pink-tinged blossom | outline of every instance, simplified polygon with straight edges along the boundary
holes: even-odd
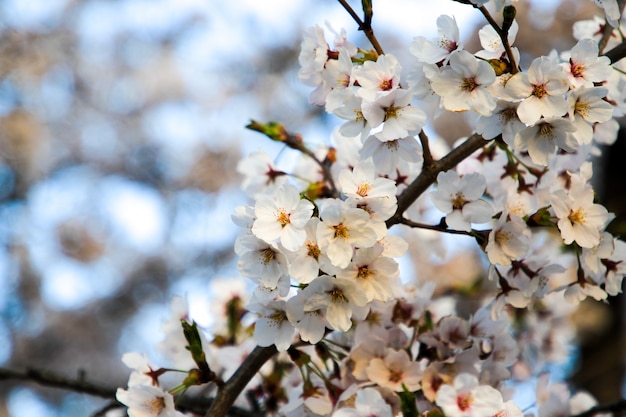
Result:
[[[405,386],[410,391],[417,391],[420,387],[423,371],[421,368],[420,363],[412,361],[405,350],[392,350],[390,348],[384,358],[372,358],[366,370],[368,378],[383,388],[387,388],[397,392],[402,392]]]
[[[467,51],[455,51],[449,57],[449,65],[445,67],[431,79],[431,87],[435,93],[442,97],[442,105],[449,111],[463,111],[472,110],[484,116],[490,115],[496,105],[495,101],[488,88],[496,79],[494,69],[485,61],[479,60]]]
[[[159,387],[148,385],[135,385],[126,390],[118,388],[116,395],[117,400],[128,407],[127,413],[129,417],[182,417],[185,415],[175,409],[173,396]]]
[[[360,315],[366,312],[367,297],[363,291],[361,291],[355,283],[349,280],[339,279],[325,275],[322,275],[313,281],[303,292],[306,296],[304,306],[304,311],[314,311],[319,310],[323,312],[329,327],[335,330],[346,332],[352,327],[351,319],[355,313]]]
[[[387,404],[380,393],[375,388],[365,388],[365,389],[357,391],[354,403],[354,407],[347,407],[341,408],[334,413],[333,412],[333,417],[392,417],[393,415],[391,406]]]
[[[390,54],[387,54],[379,56],[376,62],[370,61],[366,61],[362,66],[354,68],[353,75],[360,87],[358,95],[370,101],[375,100],[379,93],[387,93],[398,88],[400,81],[400,76],[402,68],[396,57]]]
[[[584,248],[591,248],[598,245],[600,242],[601,233],[610,218],[607,210],[604,206],[594,203],[594,192],[590,185],[578,183],[574,183],[568,192],[564,190],[556,190],[553,194],[551,201],[552,207],[558,219],[558,227],[565,244],[570,244],[575,241],[580,246]]]
[[[122,357],[122,362],[129,368],[134,370],[129,377],[128,386],[130,387],[138,385],[158,385],[158,380],[152,375],[153,369],[150,365],[147,357],[145,354],[136,352],[127,352]]]
[[[269,243],[279,241],[287,250],[294,251],[298,249],[303,245],[306,238],[305,226],[312,215],[314,207],[310,201],[301,198],[298,190],[293,185],[286,185],[281,187],[271,195],[262,195],[258,197],[255,206],[256,219],[251,229],[255,236]]]
[[[594,83],[600,83],[606,81],[610,76],[612,72],[610,65],[610,59],[605,56],[599,56],[599,50],[597,42],[592,39],[586,38],[581,40],[572,48],[569,61],[561,64],[569,80],[570,86],[573,89],[584,87],[590,88],[594,86]]]
[[[426,123],[426,115],[422,110],[410,105],[413,96],[411,90],[396,89],[385,95],[381,95],[374,101],[364,101],[362,105],[362,114],[368,122],[373,128],[382,125],[382,130],[375,135],[382,141],[394,140],[400,138],[419,132]]]
[[[431,64],[436,64],[441,62],[446,63],[449,56],[454,51],[463,49],[463,45],[461,41],[458,27],[454,18],[446,15],[442,15],[437,19],[438,35],[437,39],[431,41],[421,36],[414,39],[410,47],[410,51],[419,61]]]
[[[535,124],[542,116],[546,118],[562,117],[567,111],[567,106],[563,95],[568,91],[568,81],[567,77],[558,66],[557,67],[549,57],[542,57],[534,59],[527,72],[520,72],[511,77],[506,84],[505,90],[512,98],[523,99],[518,108],[517,112],[521,121],[529,125]]]
[[[377,235],[371,224],[370,217],[367,212],[358,208],[352,207],[339,200],[327,200],[322,204],[321,213],[322,220],[317,227],[317,239],[320,249],[327,254],[332,264],[340,268],[345,268],[350,262],[355,247],[365,248],[371,247],[376,243]]]
[[[484,223],[488,221],[493,214],[493,209],[489,203],[479,198],[483,195],[486,188],[486,182],[483,175],[476,173],[468,174],[461,177],[454,171],[448,171],[444,172],[440,172],[437,177],[437,190],[430,193],[430,196],[436,208],[447,214],[446,218],[446,222],[449,227],[453,229],[471,231],[471,223]]]
[[[548,165],[550,159],[555,153],[558,148],[570,153],[575,151],[579,145],[573,135],[575,128],[571,121],[564,118],[558,117],[549,119],[540,119],[533,125],[522,130],[515,136],[514,145],[515,150],[519,152],[528,151],[530,157],[534,163],[544,166]]]
[[[446,384],[441,386],[437,392],[436,403],[443,411],[446,417],[489,417],[495,415],[504,408],[504,404],[501,393],[489,385],[480,385],[476,376],[465,373],[461,373],[455,377],[453,385]]]
[[[286,173],[275,168],[274,164],[270,157],[263,151],[251,153],[247,158],[242,159],[237,165],[237,171],[244,176],[242,183],[242,187],[246,193],[252,197],[256,197],[258,195],[272,190],[279,187],[287,182],[287,178]]]

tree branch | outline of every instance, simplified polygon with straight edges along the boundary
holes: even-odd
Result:
[[[621,43],[605,53],[603,55],[608,57],[610,60],[612,64],[617,62],[626,57],[626,42]]]
[[[113,403],[107,405],[103,410],[105,411],[112,408],[125,406],[116,400],[117,387],[104,387],[95,383],[87,381],[80,377],[75,379],[65,377],[49,372],[32,369],[28,369],[24,371],[18,371],[4,368],[0,368],[0,381],[9,380],[16,380],[25,382],[29,382],[48,387],[66,390],[113,400]],[[204,414],[216,400],[210,398],[182,397],[176,401],[176,409],[183,412],[191,412],[195,414]],[[243,409],[236,407],[231,407],[227,414],[232,417],[255,417],[257,416]],[[101,411],[95,415],[100,415]]]
[[[244,361],[237,370],[225,384],[219,388],[214,401],[210,409],[206,412],[206,417],[223,417],[227,415],[233,404],[248,383],[264,364],[277,353],[276,346],[272,345],[268,347],[263,347],[257,346]]]
[[[433,161],[431,165],[424,165],[422,171],[418,176],[398,197],[398,207],[395,214],[385,222],[388,228],[395,224],[402,223],[402,218],[404,213],[430,185],[434,183],[439,172],[450,170],[477,150],[491,142],[486,140],[480,134],[474,134],[443,158],[437,161]]]
[[[359,30],[363,31],[370,42],[376,51],[379,55],[383,55],[384,51],[375,35],[370,21],[364,22],[347,2],[346,0],[338,0],[338,1],[354,20],[357,23]]]
[[[599,405],[595,406],[584,412],[577,414],[571,417],[591,417],[597,414],[604,413],[614,413],[615,416],[626,416],[626,399],[622,399],[612,403],[603,405]]]

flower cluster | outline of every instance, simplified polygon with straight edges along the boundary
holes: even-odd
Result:
[[[577,23],[574,33],[578,41],[570,50],[533,59],[526,70],[520,67],[520,53],[512,45],[520,29],[511,16],[512,1],[495,1],[496,10],[504,12],[503,26],[486,25],[479,33],[483,50],[473,53],[465,49],[454,17],[442,16],[437,20],[437,38],[416,37],[409,49],[413,57],[406,71],[393,54],[359,49],[340,31],[330,47],[321,26],[305,30],[300,57],[299,79],[314,88],[309,101],[345,121],[333,134],[333,145],[310,150],[302,139],[277,123],[251,123],[250,127],[300,153],[300,162],[292,172],[283,171],[265,152],[256,152],[239,163],[243,186],[253,203],[236,208],[233,221],[243,229],[235,244],[239,273],[253,284],[252,296],[244,302],[243,291],[219,301],[226,324],[212,329],[213,341],[202,345],[217,359],[227,351],[241,358],[250,352],[249,335],[258,346],[275,346],[282,355],[261,373],[261,381],[249,384],[249,395],[269,411],[288,416],[392,416],[438,411],[448,417],[522,416],[520,408],[510,398],[502,384],[515,374],[536,375],[543,365],[564,359],[563,345],[574,337],[565,319],[586,296],[601,300],[620,292],[626,268],[626,245],[605,230],[613,216],[594,199],[590,157],[600,153],[600,145],[614,142],[617,128],[614,118],[626,113],[624,65],[600,54],[598,43],[604,20]],[[462,284],[480,302],[458,315],[455,300],[443,295],[455,285],[443,282],[435,258],[449,259],[456,254],[442,250],[441,234],[463,235],[474,240],[490,267],[478,279],[464,267],[457,273],[468,281]],[[474,133],[443,158],[436,159],[425,131],[426,123],[447,112],[465,112],[475,123]],[[593,401],[556,388],[537,401],[540,415],[550,415],[552,408],[572,410],[593,406]],[[141,395],[154,395],[141,404],[156,404],[167,410],[171,400],[144,383]],[[418,273],[400,276],[399,258],[409,251]],[[613,2],[599,2],[614,28],[619,26]],[[211,365],[219,380],[233,373],[222,359]],[[120,391],[118,399],[134,408],[133,386]],[[512,314],[513,308],[527,308],[523,318]],[[615,38],[603,36],[608,48],[615,46]],[[488,1],[471,1],[477,8]]]

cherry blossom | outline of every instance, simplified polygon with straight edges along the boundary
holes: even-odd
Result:
[[[585,184],[575,183],[569,191],[556,190],[551,201],[552,207],[558,219],[558,226],[565,244],[570,244],[575,241],[580,246],[586,248],[591,248],[599,244],[602,229],[604,228],[609,219],[609,214],[605,207],[594,203],[594,196],[593,189],[589,186]]]
[[[373,358],[370,362],[366,370],[368,378],[380,386],[399,392],[404,390],[404,387],[410,391],[419,390],[422,373],[419,363],[411,361],[406,351],[402,350],[391,350],[382,358]]]
[[[322,221],[318,224],[317,231],[317,238],[318,244],[321,250],[326,252],[332,264],[340,268],[345,268],[349,264],[352,257],[354,248],[359,247],[364,248],[371,247],[375,244],[377,239],[375,230],[372,227],[368,213],[355,207],[350,206],[343,202],[335,200],[329,200],[322,206],[321,213]]]
[[[447,214],[446,219],[448,226],[454,229],[469,231],[471,230],[471,223],[483,223],[488,221],[493,213],[493,210],[490,204],[484,200],[480,199],[484,192],[486,187],[485,178],[481,175],[476,173],[472,174],[468,174],[461,177],[454,171],[440,172],[437,177],[438,187],[436,191],[430,193],[431,199],[438,209]]]
[[[258,197],[255,206],[256,219],[251,230],[258,237],[269,243],[279,240],[282,245],[288,250],[295,251],[303,245],[306,238],[305,225],[311,217],[314,208],[311,202],[301,198],[297,189],[289,184],[277,189],[273,195],[263,195]]]
[[[534,59],[527,71],[516,74],[507,81],[505,89],[513,98],[523,99],[518,108],[517,113],[521,121],[530,125],[535,124],[541,117],[548,118],[562,117],[568,110],[563,96],[568,90],[568,82],[567,77],[548,57],[542,57]]]
[[[437,405],[441,407],[444,413],[448,417],[482,417],[495,415],[505,407],[500,392],[488,385],[479,385],[478,379],[473,375],[465,373],[461,373],[454,378],[453,385],[444,384],[438,389],[436,400]]]
[[[128,417],[182,417],[184,414],[175,410],[173,396],[169,393],[162,390],[161,388],[150,385],[135,385],[126,390],[118,388],[116,396],[117,400],[128,407]]]
[[[410,52],[422,62],[433,64],[441,62],[446,63],[450,54],[454,51],[463,49],[463,45],[460,39],[459,29],[454,18],[446,15],[442,15],[437,19],[438,37],[435,41],[430,41],[423,37],[416,37],[413,41],[410,47]]]
[[[472,110],[484,116],[489,116],[497,104],[487,88],[495,82],[495,74],[492,68],[487,62],[479,60],[467,51],[456,51],[449,56],[449,65],[431,79],[431,86],[434,92],[442,97],[442,104],[449,111],[461,111]]]

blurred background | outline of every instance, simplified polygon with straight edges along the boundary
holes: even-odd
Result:
[[[243,128],[251,120],[279,120],[310,144],[325,144],[339,121],[307,103],[310,89],[297,81],[299,43],[302,29],[327,22],[336,30],[346,28],[349,38],[363,48],[371,47],[336,1],[290,0],[218,2],[214,0],[4,0],[0,2],[0,367],[18,370],[33,368],[98,382],[107,387],[125,386],[129,371],[119,360],[124,351],[147,352],[158,364],[157,344],[162,322],[168,318],[170,297],[177,294],[189,299],[193,319],[206,326],[212,322],[207,306],[211,278],[237,275],[232,243],[239,232],[229,218],[235,207],[246,202],[235,167],[241,157],[260,148],[279,158],[282,148]],[[579,328],[581,345],[573,379],[579,386],[596,388],[605,402],[620,397],[624,375],[624,303],[589,305]],[[480,50],[475,33],[484,21],[471,7],[450,1],[392,0],[374,3],[374,27],[384,49],[397,55],[405,68],[411,66],[408,46],[415,35],[436,36],[436,16],[443,13],[455,16],[469,51]],[[571,23],[599,12],[591,1],[545,1],[519,2],[520,32],[516,43],[527,61],[554,48],[567,49],[574,45]],[[83,416],[96,414],[110,401],[18,381],[0,380],[0,416]],[[607,159],[601,199],[618,216],[625,212],[623,185],[624,140],[620,139],[609,154],[616,164]],[[450,143],[470,132],[460,118],[457,123],[442,122],[431,128]],[[625,229],[622,217],[615,227]]]

